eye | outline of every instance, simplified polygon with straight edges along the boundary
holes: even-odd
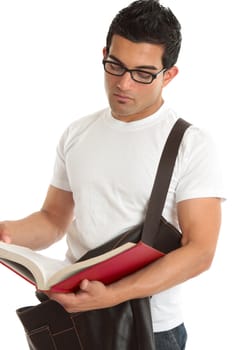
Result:
[[[112,70],[110,71],[118,72],[122,72],[123,68],[121,65],[113,62],[109,62],[108,64],[110,69]]]
[[[151,79],[152,75],[151,73],[145,71],[141,71],[137,70],[138,71],[134,71],[138,78],[142,79],[147,80]]]

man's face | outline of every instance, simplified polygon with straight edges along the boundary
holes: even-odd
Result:
[[[158,110],[163,103],[162,94],[163,87],[173,78],[170,71],[174,70],[173,75],[175,76],[177,72],[177,68],[173,67],[166,72],[158,75],[151,84],[145,84],[139,83],[133,80],[129,72],[127,72],[122,76],[115,76],[105,72],[105,86],[107,95],[113,116],[118,119],[128,122],[144,118],[152,114]],[[163,46],[146,43],[135,43],[124,38],[118,35],[114,35],[111,44],[108,55],[105,48],[104,51],[104,58],[116,63],[120,63],[121,64],[129,69],[138,69],[155,74],[164,68],[162,62],[163,50]]]

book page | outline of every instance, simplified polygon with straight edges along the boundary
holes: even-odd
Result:
[[[106,253],[88,260],[71,264],[66,261],[62,261],[48,257],[28,248],[11,244],[0,242],[0,260],[2,259],[6,265],[7,260],[13,261],[15,263],[9,265],[16,271],[23,274],[24,270],[20,264],[26,267],[32,274],[39,290],[48,290],[53,285],[90,266],[97,264],[98,262],[106,260],[136,245],[135,243],[129,242]],[[27,276],[25,277],[29,278],[29,274],[27,270]]]
[[[0,263],[1,261],[3,265],[9,268],[14,272],[18,274],[23,277],[30,282],[35,285],[36,283],[35,277],[34,276],[28,268],[16,262],[12,261],[8,259],[0,258]]]
[[[0,260],[2,259],[6,265],[8,261],[10,267],[15,270],[21,274],[24,274],[25,270],[19,264],[25,266],[32,274],[39,288],[44,288],[46,284],[45,282],[57,271],[60,270],[69,264],[69,262],[50,258],[44,255],[25,247],[0,242]],[[26,272],[26,277],[29,278],[30,276],[28,272]],[[10,263],[11,260],[14,263]]]

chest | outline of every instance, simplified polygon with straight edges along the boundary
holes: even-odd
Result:
[[[131,198],[135,196],[140,197],[145,199],[149,197],[155,176],[158,164],[165,140],[146,132],[118,133],[108,130],[108,132],[90,132],[79,142],[75,142],[66,155],[66,167],[70,183],[73,193],[83,193],[83,191],[92,189],[93,193],[98,191],[115,193],[118,197],[122,195],[125,197],[126,193]]]

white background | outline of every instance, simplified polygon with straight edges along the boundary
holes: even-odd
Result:
[[[106,106],[106,99],[103,85],[102,53],[109,24],[115,13],[130,2],[123,0],[76,1],[70,0],[0,0],[0,158],[1,162],[0,177],[0,220],[20,218],[40,208],[48,187],[52,172],[56,146],[59,138],[64,129],[77,115],[82,116]],[[231,324],[227,321],[233,312],[232,303],[233,290],[230,285],[232,276],[231,245],[233,241],[231,230],[232,188],[229,183],[232,177],[231,152],[233,146],[231,121],[232,117],[231,89],[232,79],[231,21],[230,0],[212,1],[163,0],[163,4],[170,6],[181,22],[183,29],[183,46],[178,64],[180,71],[179,75],[164,92],[164,95],[184,118],[209,130],[215,139],[219,150],[228,199],[223,206],[223,223],[217,253],[211,269],[197,278],[187,282],[184,288],[184,309],[186,326],[189,333],[188,350],[231,349]],[[4,268],[0,266],[0,348],[4,350],[27,349],[23,329],[15,313],[15,309],[26,305],[35,304],[34,287]],[[63,244],[59,244],[48,253],[59,256],[63,254]]]

